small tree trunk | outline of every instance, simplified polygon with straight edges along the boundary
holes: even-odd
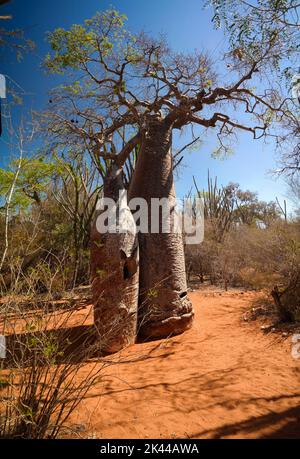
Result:
[[[137,330],[138,284],[139,273],[138,268],[138,245],[136,233],[121,232],[117,222],[117,232],[100,234],[96,228],[97,218],[104,212],[100,210],[96,214],[91,233],[91,276],[95,323],[98,330],[102,351],[108,353],[116,352],[124,347],[135,342]],[[119,190],[123,190],[122,171],[113,165],[104,183],[104,196],[110,198],[117,202],[119,198]],[[128,218],[134,220],[128,207],[126,209],[122,208]]]
[[[272,295],[279,316],[279,320],[283,322],[289,322],[293,321],[293,319],[291,313],[286,309],[282,303],[281,299],[282,293],[281,295],[277,286],[275,286],[271,292],[271,297]]]
[[[166,337],[173,334],[179,334],[191,326],[193,317],[192,305],[187,296],[187,289],[184,252],[182,235],[175,232],[163,233],[161,223],[157,234],[151,234],[151,214],[150,210],[151,198],[168,198],[170,208],[172,209],[175,203],[175,191],[174,186],[171,147],[172,130],[160,119],[153,117],[149,122],[149,127],[142,141],[141,149],[129,192],[129,198],[144,198],[148,205],[148,216],[149,232],[145,234],[139,232],[140,264],[139,332],[140,336],[144,338],[159,337]],[[175,217],[173,212],[171,219]]]

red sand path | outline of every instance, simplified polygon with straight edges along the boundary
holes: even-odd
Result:
[[[233,438],[300,437],[300,360],[292,360],[290,338],[284,341],[274,339],[274,335],[264,335],[257,324],[242,321],[242,313],[250,307],[253,294],[249,293],[230,292],[221,294],[197,291],[190,294],[197,314],[193,328],[184,334],[167,340],[135,345],[114,356],[114,361],[122,360],[128,362],[108,367],[105,371],[105,378],[91,391],[72,417],[71,424],[80,431],[80,426],[87,429],[88,434],[83,431],[79,435],[100,438]]]

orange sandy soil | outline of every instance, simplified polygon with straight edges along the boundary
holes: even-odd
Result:
[[[274,334],[264,335],[257,322],[244,322],[243,313],[249,309],[256,294],[233,291],[220,293],[207,290],[191,292],[191,296],[196,314],[193,328],[184,334],[167,340],[134,345],[108,359],[113,359],[114,364],[104,369],[103,378],[87,395],[70,418],[70,423],[76,437],[105,438],[266,438],[300,437],[300,362],[291,358],[291,339],[277,339]],[[89,364],[80,370],[79,376],[84,378]]]

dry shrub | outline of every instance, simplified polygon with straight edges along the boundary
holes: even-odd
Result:
[[[49,314],[51,303],[45,303],[42,309],[40,303],[30,303],[30,310],[25,310],[20,302],[11,300],[3,305],[0,318],[1,328],[1,334],[6,335],[6,358],[0,360],[0,438],[55,438],[65,432],[67,420],[73,411],[83,399],[88,391],[98,382],[103,369],[108,363],[100,360],[101,350],[101,344],[90,317],[91,311],[87,311],[84,316],[80,315],[79,323],[77,317],[75,327],[73,317],[76,313],[72,307],[68,310],[59,311]],[[82,368],[85,373],[84,378],[79,374]]]
[[[33,439],[52,438],[75,435],[68,422],[71,415],[87,394],[106,375],[103,371],[107,366],[131,362],[133,358],[120,355],[105,357],[106,342],[123,330],[124,325],[117,316],[105,334],[101,336],[94,323],[93,308],[90,301],[90,288],[81,287],[74,291],[65,293],[64,298],[57,300],[48,294],[43,296],[33,295],[29,296],[12,294],[0,300],[0,335],[6,336],[6,357],[0,360],[0,438],[29,438]],[[138,352],[137,360],[147,358]]]
[[[221,242],[214,240],[209,224],[206,228],[205,238],[204,242],[195,248],[191,246],[186,248],[187,267],[192,267],[197,274],[208,280],[213,284],[222,284],[225,288],[229,286],[246,288],[258,290],[265,289],[271,292],[276,288],[277,296],[276,304],[281,320],[300,320],[300,236],[299,225],[297,221],[293,222],[275,221],[267,227],[261,227],[254,225],[235,225],[228,231]]]
[[[27,294],[37,294],[45,291],[51,294],[69,289],[89,281],[89,249],[87,240],[81,241],[76,251],[72,233],[73,223],[71,219],[56,202],[54,198],[50,196],[38,207],[34,205],[26,212],[22,211],[18,215],[11,218],[9,224],[9,246],[3,267],[0,273],[0,294],[6,294],[10,291]],[[4,223],[0,216],[0,252],[2,255],[4,248],[3,235]]]

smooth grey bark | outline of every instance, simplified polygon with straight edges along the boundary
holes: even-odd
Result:
[[[187,289],[183,240],[182,235],[175,232],[163,233],[161,221],[159,232],[153,235],[150,230],[147,234],[139,233],[140,263],[139,334],[142,338],[157,338],[181,333],[191,326],[194,315],[192,305],[187,295]],[[138,197],[147,200],[149,210],[148,212],[149,230],[151,226],[151,215],[150,210],[151,198],[168,198],[170,208],[174,210],[175,196],[171,149],[172,129],[166,122],[157,116],[152,116],[142,140],[140,153],[129,191],[129,199]],[[174,217],[174,211],[171,215],[171,224]]]
[[[106,353],[113,353],[135,342],[137,331],[137,319],[139,279],[138,258],[138,242],[136,233],[126,232],[121,232],[117,222],[118,232],[101,234],[98,231],[96,226],[97,218],[104,212],[100,210],[96,212],[91,234],[91,276],[95,323],[98,331],[102,351]],[[122,170],[115,165],[113,165],[106,177],[104,184],[104,196],[118,202],[119,196],[119,190],[123,190]],[[121,210],[129,215],[127,216],[133,218],[128,207]]]

